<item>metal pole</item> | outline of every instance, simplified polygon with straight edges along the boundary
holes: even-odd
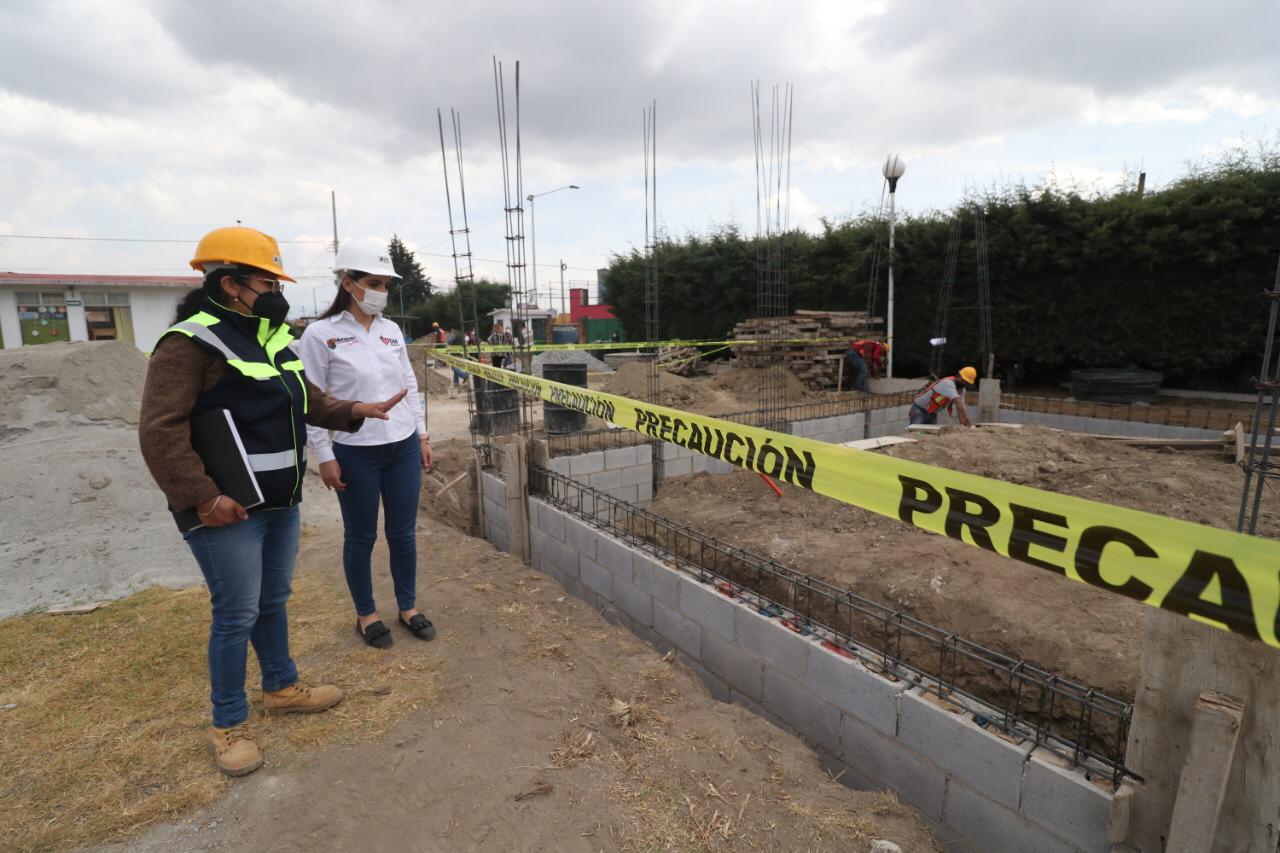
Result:
[[[333,230],[333,251],[336,259],[339,248],[339,244],[336,214],[336,192],[331,190],[331,203]]]
[[[890,179],[889,206],[889,243],[887,322],[887,341],[889,349],[887,354],[886,373],[886,378],[893,378],[894,338],[894,242],[896,179]]]
[[[536,250],[536,224],[534,212],[534,207],[535,195],[531,194],[526,198],[529,204],[530,220],[530,241],[532,257],[533,285],[534,302],[537,303],[537,273]]]
[[[567,267],[561,258],[560,265],[560,290],[561,314],[568,313],[565,299],[565,288],[564,273]]]

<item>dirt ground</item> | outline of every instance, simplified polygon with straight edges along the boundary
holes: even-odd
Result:
[[[759,407],[758,389],[765,373],[764,368],[733,368],[727,371],[704,377],[693,378],[683,377],[664,371],[660,375],[659,386],[660,404],[704,414],[718,414],[753,410]],[[610,375],[591,378],[590,387],[604,392],[635,399],[646,399],[648,391],[648,365],[629,362]],[[811,391],[793,374],[786,372],[787,402],[793,404],[831,399],[828,393]]]
[[[825,579],[959,635],[1123,699],[1132,700],[1137,683],[1145,607],[1132,601],[802,490],[785,486],[785,498],[778,498],[755,476],[741,472],[723,476],[701,475],[668,479],[662,484],[651,510],[727,541],[772,556],[792,568]],[[1139,449],[1033,426],[1018,430],[945,430],[884,451],[890,455],[1233,530],[1241,486],[1240,471],[1216,453]],[[1274,511],[1264,512],[1259,532],[1272,537],[1280,533],[1280,521]]]
[[[398,629],[388,657],[409,663],[429,656],[438,697],[412,711],[382,738],[319,750],[270,750],[265,769],[232,784],[219,802],[107,850],[341,849],[594,851],[631,850],[867,850],[873,839],[890,839],[907,851],[940,850],[913,811],[886,794],[854,792],[829,779],[807,747],[744,709],[714,702],[693,675],[512,558],[433,519],[420,525],[420,599],[442,632],[433,644],[420,644]],[[340,528],[330,526],[307,536],[299,560],[299,580],[319,579],[340,596]],[[326,658],[318,654],[300,662],[308,677],[323,678]],[[375,571],[379,600],[392,601],[386,569]],[[345,619],[330,628],[346,644],[358,643]],[[378,690],[366,690],[355,701],[378,702]],[[284,730],[297,723],[280,717],[269,725]],[[387,565],[379,545],[374,566]],[[198,748],[199,728],[188,734]]]

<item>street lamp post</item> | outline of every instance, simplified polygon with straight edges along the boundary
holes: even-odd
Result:
[[[897,182],[905,174],[905,163],[898,154],[889,154],[881,171],[889,186],[889,242],[887,321],[887,342],[888,348],[886,368],[886,378],[893,378],[894,338],[894,241],[895,219],[895,199]]]
[[[581,187],[575,185],[566,185],[552,190],[534,194],[529,194],[525,199],[529,203],[533,277],[533,286],[535,303],[537,299],[537,274],[536,251],[536,222],[534,212],[534,202],[536,198],[544,196],[567,189],[576,190]],[[515,308],[513,300],[513,317]]]

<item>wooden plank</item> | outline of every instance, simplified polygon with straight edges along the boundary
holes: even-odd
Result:
[[[1246,454],[1246,448],[1244,436],[1244,430],[1242,422],[1237,422],[1232,431],[1233,435],[1233,440],[1234,462],[1238,465],[1243,464]]]
[[[436,496],[438,497],[445,494],[447,492],[460,482],[465,479],[470,475],[470,471],[465,471],[454,478],[437,491]]]
[[[1217,834],[1221,808],[1232,766],[1244,711],[1243,706],[1234,699],[1210,691],[1201,695],[1195,704],[1195,714],[1186,764],[1180,778],[1169,833],[1168,853],[1196,853],[1210,849]]]
[[[862,450],[873,450],[885,447],[903,444],[916,443],[916,439],[899,436],[882,436],[882,437],[862,439],[842,443],[842,446]]]
[[[1275,853],[1280,834],[1280,739],[1275,736],[1280,711],[1280,652],[1260,642],[1229,633],[1170,612],[1155,610],[1147,612],[1141,672],[1126,755],[1126,765],[1148,781],[1135,791],[1128,843],[1143,851],[1161,851],[1168,836],[1180,777],[1187,764],[1197,700],[1206,690],[1237,698],[1244,706],[1238,744],[1217,826],[1219,832],[1206,853],[1233,853],[1237,851]]]
[[[530,550],[528,514],[528,476],[527,451],[523,441],[518,439],[508,442],[503,448],[503,471],[506,481],[508,528],[508,551],[528,563],[530,559]]]
[[[81,615],[91,613],[99,609],[108,603],[104,601],[96,601],[82,604],[49,609],[44,612],[48,615]]]

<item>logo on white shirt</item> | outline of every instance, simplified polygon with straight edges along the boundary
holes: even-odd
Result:
[[[357,338],[353,336],[328,338],[325,345],[331,350],[335,350],[339,344],[352,345],[357,343]]]
[[[379,336],[379,340],[385,345],[392,346],[397,346],[401,343],[398,338],[392,338],[384,336]]]

